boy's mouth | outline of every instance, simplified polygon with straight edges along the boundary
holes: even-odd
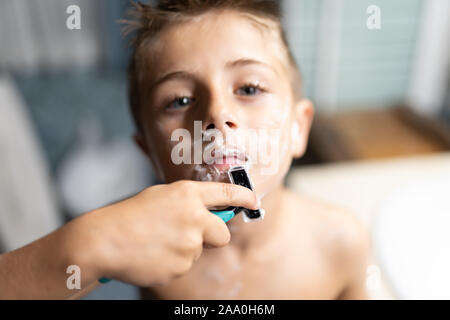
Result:
[[[244,165],[248,162],[248,158],[244,151],[240,149],[236,148],[223,148],[219,149],[214,149],[211,153],[212,158],[205,162],[206,165],[211,165],[215,167],[222,172],[227,171],[230,167],[240,165]]]

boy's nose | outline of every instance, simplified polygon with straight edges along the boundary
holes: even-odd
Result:
[[[203,130],[215,129],[219,130],[223,133],[229,130],[238,128],[238,122],[235,116],[230,108],[219,108],[216,106],[211,106],[208,111],[208,115],[205,119],[204,126]]]
[[[237,125],[232,121],[224,121],[226,122],[222,123],[215,124],[215,122],[209,122],[205,128],[205,130],[213,129],[217,129],[221,131],[224,131],[228,129],[232,129],[237,128]]]
[[[203,119],[204,123],[203,130],[215,129],[219,130],[224,134],[231,129],[236,129],[239,127],[237,119],[237,112],[236,107],[232,100],[231,101],[227,95],[222,94],[221,88],[215,88],[211,91],[210,96],[206,106],[206,112]]]

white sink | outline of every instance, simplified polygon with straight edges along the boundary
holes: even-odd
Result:
[[[450,175],[444,175],[413,181],[395,190],[383,201],[378,213],[373,230],[375,254],[386,277],[398,297],[402,299],[450,299]]]
[[[367,274],[367,284],[370,297],[374,299],[443,298],[450,299],[450,152],[422,156],[366,161],[307,166],[293,169],[288,179],[288,185],[305,196],[309,196],[348,208],[370,230],[372,237],[373,256]]]

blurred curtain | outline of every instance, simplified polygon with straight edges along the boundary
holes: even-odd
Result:
[[[314,101],[319,110],[335,111],[350,108],[367,108],[389,106],[400,103],[405,99],[410,84],[411,72],[414,62],[418,37],[418,30],[423,20],[422,10],[425,2],[421,0],[376,0],[283,0],[283,9],[287,34],[294,54],[299,63],[304,78],[306,95]],[[366,11],[370,5],[378,5],[381,11],[381,29],[373,30],[367,29],[366,21],[369,15]]]
[[[103,64],[123,64],[126,58],[123,42],[120,35],[120,27],[116,20],[122,17],[127,0],[33,0],[0,0],[0,68],[23,73],[31,73],[42,70],[50,72],[63,68],[74,68],[85,70]],[[66,12],[69,5],[78,5],[81,10],[81,30],[69,30],[66,26],[66,21],[69,16]]]

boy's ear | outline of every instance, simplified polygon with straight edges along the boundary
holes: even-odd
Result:
[[[294,121],[291,128],[291,137],[292,153],[293,157],[298,158],[302,156],[306,150],[309,134],[312,122],[314,115],[314,109],[313,105],[311,101],[307,99],[300,99],[294,107]]]

